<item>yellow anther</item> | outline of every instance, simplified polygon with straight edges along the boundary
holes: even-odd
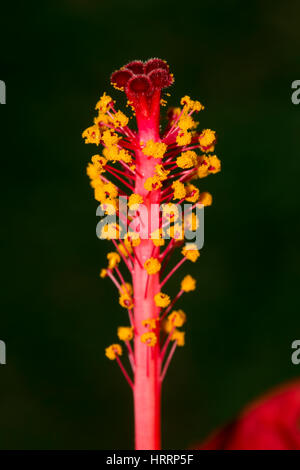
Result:
[[[216,141],[216,137],[215,132],[210,129],[207,129],[203,130],[199,137],[200,149],[205,152],[210,152],[214,151],[214,145]]]
[[[133,307],[133,300],[131,296],[129,294],[125,293],[119,297],[119,304],[123,307],[128,309],[132,309]]]
[[[186,319],[186,314],[181,310],[177,310],[179,311],[173,311],[168,317],[168,319],[173,326],[174,327],[180,327],[185,323]]]
[[[172,185],[172,189],[174,190],[174,199],[178,199],[180,200],[186,197],[186,192],[185,187],[183,183],[179,181],[175,181]]]
[[[121,111],[117,111],[113,116],[113,122],[116,127],[123,127],[127,126],[128,122],[129,122],[129,118],[122,112]]]
[[[118,336],[121,341],[128,341],[132,340],[133,336],[133,328],[131,327],[119,327],[117,333]]]
[[[181,282],[181,290],[182,290],[187,293],[196,289],[196,281],[192,276],[188,275],[186,276],[185,276]]]
[[[179,132],[176,138],[176,143],[180,146],[185,146],[191,143],[192,136],[190,132],[186,131],[183,131]]]
[[[155,167],[155,175],[160,179],[158,180],[162,181],[166,180],[170,171],[165,170],[162,164],[157,164]]]
[[[197,202],[199,198],[199,189],[195,186],[191,184],[190,184],[186,186],[186,201],[191,202]]]
[[[111,345],[105,349],[105,355],[111,360],[117,359],[116,358],[116,356],[121,356],[122,354],[122,348],[120,344],[113,344]]]
[[[158,176],[156,174],[155,176],[147,178],[144,184],[144,188],[148,191],[153,191],[159,189],[162,185],[162,184]]]
[[[145,343],[147,346],[152,347],[157,343],[157,338],[156,334],[152,332],[147,332],[149,333],[143,333],[145,334],[141,335],[141,342]]]
[[[141,195],[134,193],[129,197],[128,203],[128,207],[133,210],[135,210],[138,208],[139,204],[142,204],[143,202],[143,198]]]
[[[167,307],[170,303],[170,298],[168,295],[161,292],[159,292],[154,296],[154,300],[157,307],[161,307],[163,308]]]
[[[152,330],[153,329],[155,329],[159,320],[159,318],[148,318],[150,319],[143,320],[142,323],[143,326]]]
[[[198,250],[196,245],[194,244],[187,244],[182,250],[182,255],[187,259],[195,263],[200,255],[199,250]]]
[[[204,205],[204,206],[208,206],[212,205],[212,201],[213,201],[212,195],[208,192],[203,192],[201,193],[200,193],[198,202]]]
[[[196,152],[191,151],[187,151],[183,153],[176,159],[177,166],[184,169],[192,168],[192,167],[197,165],[197,161],[198,161]]]
[[[99,145],[101,138],[101,133],[99,127],[95,125],[93,125],[85,130],[82,134],[82,136],[85,140],[85,144],[90,144],[88,143]]]
[[[106,147],[108,147],[116,145],[120,139],[120,138],[116,133],[109,131],[111,130],[107,130],[103,132],[102,137],[103,142]]]
[[[160,271],[161,267],[161,263],[159,262],[157,258],[150,257],[144,264],[144,267],[148,274],[151,275],[155,274]]]
[[[155,142],[152,140],[148,140],[142,151],[145,155],[150,156],[157,159],[162,159],[166,151],[167,147],[167,145],[161,142]]]
[[[133,289],[132,284],[125,282],[127,283],[122,284],[120,290],[120,294],[126,294],[130,296],[133,294]]]
[[[217,156],[215,155],[209,157],[209,163],[208,172],[213,174],[217,173],[221,171],[221,162]]]
[[[173,333],[170,339],[172,340],[170,341],[177,341],[177,346],[184,346],[185,342],[185,332],[180,331],[176,329]]]
[[[120,255],[116,252],[111,252],[107,254],[107,258],[109,262],[108,264],[108,268],[111,269],[113,269],[119,264],[121,260]]]
[[[120,230],[120,228],[118,224],[112,223],[110,224],[106,224],[102,227],[101,234],[100,238],[105,239],[115,239],[119,238]]]
[[[100,277],[103,278],[105,278],[107,275],[107,270],[106,269],[102,269],[100,273]]]

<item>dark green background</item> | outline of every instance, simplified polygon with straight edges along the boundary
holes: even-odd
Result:
[[[163,444],[165,448],[183,448],[201,440],[213,429],[235,416],[248,402],[275,385],[299,375],[300,368],[291,364],[291,342],[300,337],[299,298],[299,125],[300,107],[291,103],[291,82],[299,78],[300,45],[299,24],[300,4],[296,1],[193,1],[177,3],[173,1],[65,1],[25,2],[8,7],[1,4],[1,79],[7,82],[7,104],[0,107],[1,125],[2,204],[1,311],[0,338],[7,343],[7,365],[0,367],[0,447],[4,449],[125,449],[133,446],[132,403],[130,392],[116,365],[104,357],[104,347],[116,339],[116,327],[125,321],[124,312],[118,305],[116,293],[108,280],[99,280],[98,274],[105,261],[108,245],[95,237],[96,208],[85,172],[86,164],[96,148],[84,145],[80,134],[92,121],[96,101],[106,89],[115,99],[122,96],[109,85],[110,73],[128,61],[158,56],[167,60],[176,79],[169,103],[174,106],[185,93],[201,100],[207,108],[201,116],[201,126],[216,129],[219,137],[217,153],[223,161],[222,173],[201,181],[201,189],[213,192],[214,204],[206,213],[205,243],[199,263],[183,268],[198,278],[198,292],[187,295],[180,305],[188,312],[187,345],[177,353],[168,373],[163,392]],[[180,275],[169,286],[169,293],[176,293]]]

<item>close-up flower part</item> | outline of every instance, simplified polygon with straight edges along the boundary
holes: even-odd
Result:
[[[298,194],[300,86],[299,67],[300,36],[299,31],[300,1],[276,2],[214,2],[191,0],[187,6],[175,1],[131,1],[63,0],[50,2],[1,2],[2,37],[0,89],[1,149],[3,172],[2,274],[0,348],[1,401],[0,451],[30,450],[59,456],[58,450],[68,450],[68,458],[96,450],[105,465],[123,465],[139,469],[145,465],[201,465],[214,454],[202,450],[300,450],[300,331],[298,282],[300,198]]]
[[[109,221],[101,227],[101,237],[111,241],[115,249],[107,254],[108,266],[101,270],[100,278],[110,278],[118,291],[119,304],[128,311],[128,325],[118,327],[118,337],[125,345],[113,344],[105,349],[105,354],[111,360],[115,360],[133,391],[135,424],[135,449],[161,449],[161,387],[172,358],[178,346],[185,345],[185,333],[181,329],[186,321],[186,314],[181,310],[172,310],[183,294],[196,290],[196,281],[190,274],[178,280],[179,290],[173,298],[165,289],[165,284],[187,260],[196,262],[200,254],[197,244],[184,242],[184,227],[194,230],[200,225],[197,217],[191,210],[212,205],[212,195],[206,191],[200,192],[196,180],[219,172],[221,168],[220,159],[214,154],[217,140],[216,132],[210,129],[197,130],[195,116],[204,109],[203,105],[187,96],[182,98],[178,107],[167,110],[166,115],[167,125],[161,117],[161,108],[166,106],[169,95],[166,91],[175,81],[166,61],[156,58],[144,62],[135,60],[122,67],[111,75],[111,83],[114,88],[125,93],[130,114],[117,109],[116,102],[104,92],[95,108],[97,112],[93,124],[82,133],[86,144],[95,144],[97,149],[87,167],[87,174],[96,199],[107,217],[119,215],[118,223]],[[129,228],[124,221],[118,203],[121,197],[127,200]],[[191,205],[190,215],[181,221],[181,208],[186,202]],[[172,256],[176,249],[180,255],[180,260],[172,266]],[[128,355],[130,369],[128,371],[123,360],[126,351]]]

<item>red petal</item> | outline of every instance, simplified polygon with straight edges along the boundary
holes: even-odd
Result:
[[[300,382],[299,380],[286,386],[278,388],[270,395],[256,403],[246,410],[232,423],[226,426],[215,434],[202,445],[197,448],[209,450],[218,450],[222,449],[231,450],[300,450]]]

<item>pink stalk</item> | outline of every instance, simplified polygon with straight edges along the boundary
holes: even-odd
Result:
[[[116,355],[116,359],[119,366],[126,380],[131,388],[133,389],[134,386],[133,383],[124,367],[118,355]]]
[[[160,278],[175,248],[181,248],[182,242],[176,239],[176,233],[169,233],[172,239],[161,254],[160,244],[151,238],[152,233],[158,231],[164,238],[169,231],[163,229],[168,225],[159,212],[159,206],[165,201],[174,201],[175,194],[172,186],[174,179],[185,183],[194,176],[205,177],[203,159],[196,159],[192,169],[182,169],[177,164],[177,156],[187,150],[199,148],[206,154],[207,173],[220,171],[220,162],[213,152],[216,139],[214,131],[207,129],[200,134],[194,130],[195,123],[190,118],[193,112],[201,109],[201,104],[186,97],[181,101],[182,109],[177,116],[168,113],[169,123],[164,131],[160,126],[161,91],[171,85],[174,80],[167,63],[160,59],[151,59],[146,62],[134,61],[111,74],[111,83],[119,90],[125,91],[128,101],[136,115],[137,131],[132,131],[127,125],[128,117],[114,108],[114,102],[110,96],[104,94],[96,105],[98,120],[83,132],[85,142],[104,146],[103,157],[94,154],[87,168],[96,200],[105,206],[112,203],[117,207],[117,197],[124,196],[145,206],[129,217],[119,208],[120,237],[118,241],[114,239],[113,231],[115,223],[107,222],[105,229],[107,239],[111,239],[116,251],[108,256],[109,264],[113,269],[107,268],[106,273],[119,291],[119,304],[127,308],[131,326],[121,326],[118,330],[119,341],[124,341],[133,375],[132,380],[121,360],[123,349],[120,344],[113,344],[106,348],[105,353],[110,360],[115,360],[133,391],[135,424],[135,449],[140,450],[161,450],[161,385],[178,344],[184,345],[184,333],[178,330],[177,337],[172,347],[168,348],[175,329],[174,322],[161,350],[160,335],[163,330],[162,322],[185,291],[195,290],[195,281],[189,275],[183,279],[178,293],[170,303],[162,289],[171,277],[187,259],[195,261],[199,255],[196,250],[189,256],[185,255],[161,282]],[[120,257],[128,269],[133,286],[127,280],[119,267]],[[106,171],[113,177],[111,182],[102,175]],[[169,303],[160,317],[160,307]],[[133,230],[140,235],[135,241],[132,235]],[[175,203],[178,207],[186,198],[184,197]],[[181,313],[182,324],[185,320],[185,315]],[[116,161],[120,168],[112,166]]]
[[[118,245],[115,240],[112,239],[112,241],[117,251],[123,260],[128,269],[131,274],[132,272],[132,267],[129,262],[119,248]]]
[[[136,329],[134,340],[135,368],[134,400],[135,422],[135,449],[140,450],[156,450],[161,448],[161,387],[160,376],[161,372],[159,342],[151,347],[141,341],[141,335],[147,331],[142,325],[143,320],[150,318],[155,318],[159,316],[159,311],[154,302],[154,295],[160,291],[159,273],[148,275],[143,266],[146,260],[152,257],[153,251],[153,243],[149,235],[149,239],[143,239],[139,246],[135,247],[135,252],[138,259],[134,262],[133,276],[134,298],[134,314]],[[160,161],[146,158],[140,149],[136,154],[138,172],[136,176],[135,192],[143,197],[150,214],[152,204],[159,202],[160,192],[156,191],[149,192],[145,190],[144,185],[145,180],[154,174],[155,165]],[[159,114],[154,115],[151,119],[147,119],[137,113],[139,136],[140,141],[154,140],[159,142]],[[149,347],[153,350],[150,355]],[[146,297],[143,295],[147,292]]]
[[[133,171],[126,163],[121,161],[120,164],[130,172],[134,174],[139,174],[139,176],[141,176],[137,170],[136,169],[134,173]]]
[[[162,349],[161,354],[161,361],[163,360],[168,346],[171,340],[171,338],[176,328],[175,326],[174,326],[168,336]]]
[[[128,356],[133,373],[135,372],[134,356],[133,351],[131,345],[129,341],[125,341],[126,346],[128,350]]]
[[[136,251],[133,247],[133,252],[137,261],[142,269],[142,267],[143,267],[139,258],[136,253]]]
[[[124,286],[125,291],[126,289],[127,294],[129,294],[128,289],[127,289],[125,281],[120,271],[117,266],[115,266],[115,270],[118,275],[119,278],[121,282]]]
[[[111,271],[112,270],[107,269],[107,275],[112,281],[119,291],[121,290],[121,286],[120,285],[116,279],[113,275]]]
[[[120,293],[121,291],[121,286],[116,279],[112,273],[111,270],[107,269],[107,274],[108,276],[112,281],[117,288]],[[130,323],[132,327],[134,326],[134,322],[132,313],[132,309],[128,309],[128,312]]]
[[[118,176],[115,172],[108,168],[107,171],[109,171],[112,175],[120,181],[128,188],[133,191],[134,190],[133,186],[132,186],[128,183],[122,178]]]
[[[177,264],[169,273],[161,283],[160,285],[161,289],[163,286],[177,270],[186,260],[186,259],[184,256]]]
[[[122,246],[126,252],[128,257],[129,257],[132,263],[134,262],[134,258],[133,257],[128,250],[125,244],[122,239],[119,239],[119,241]]]
[[[182,290],[180,290],[176,296],[174,298],[168,307],[164,312],[162,316],[161,317],[161,322],[171,310],[177,301],[182,295],[185,292]]]
[[[107,169],[111,170],[116,173],[120,174],[124,177],[128,178],[134,181],[135,181],[135,177],[132,176],[126,173],[125,172],[112,167],[106,164],[105,167],[105,169]]]
[[[169,243],[165,250],[160,254],[160,260],[166,259],[164,258],[167,256],[174,246],[175,242],[173,238]]]
[[[177,340],[175,340],[173,346],[172,346],[168,356],[164,365],[162,373],[160,378],[161,382],[163,381],[169,366],[172,358],[175,352],[177,345]]]

